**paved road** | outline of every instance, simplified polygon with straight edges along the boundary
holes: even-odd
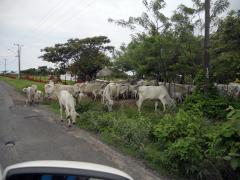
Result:
[[[129,157],[124,156],[106,145],[87,132],[76,127],[69,128],[63,123],[59,122],[57,117],[43,106],[24,107],[24,97],[19,94],[11,87],[4,82],[0,81],[0,162],[3,167],[20,162],[32,160],[62,160],[85,161],[111,166],[122,170],[131,175],[136,180],[150,180],[167,179],[162,177],[157,177],[154,173],[147,169],[139,162]],[[13,141],[15,145],[7,144],[8,141]]]

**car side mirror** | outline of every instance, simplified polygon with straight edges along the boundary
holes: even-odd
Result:
[[[0,175],[0,180],[134,180],[129,175],[117,169],[110,167],[92,163],[81,162],[69,161],[29,161],[31,162],[26,162],[13,165],[6,168]],[[1,177],[2,174],[2,179]]]

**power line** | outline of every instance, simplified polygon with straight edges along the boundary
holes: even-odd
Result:
[[[80,14],[84,12],[84,10],[86,10],[90,5],[91,7],[91,4],[95,1],[93,0],[92,1],[82,8],[74,12],[74,14],[70,14],[70,15],[65,17],[62,22],[61,20],[60,23],[56,23],[53,27],[48,33],[52,32],[58,28],[59,26],[60,25],[68,21],[69,21],[68,23],[77,18],[74,16],[76,14],[78,14],[78,15],[77,17],[79,17],[79,13]],[[45,38],[41,39],[44,40],[48,40]],[[75,18],[72,18],[73,17]]]
[[[35,26],[33,28],[32,32],[37,31],[38,28],[45,24],[46,24],[46,23],[49,18],[50,17],[54,15],[57,11],[57,9],[58,9],[63,5],[64,5],[65,0],[59,0],[54,7],[49,10],[46,15],[45,15],[40,19],[40,23],[39,24],[35,24]]]
[[[58,26],[71,18],[71,19],[75,19],[73,18],[76,13],[80,13],[78,12],[81,11],[85,9],[90,5],[93,1],[91,1],[91,2],[82,8],[80,9],[75,10],[73,13],[69,13],[72,11],[72,6],[70,6],[66,9],[65,9],[61,15],[57,17],[57,19],[62,20],[64,21],[58,21],[50,26],[48,28],[48,32],[43,33],[37,36],[39,40],[43,41],[48,40],[46,37],[42,37],[45,36],[51,31],[55,30]],[[85,2],[87,1],[82,1]],[[74,5],[75,7],[75,4]]]
[[[56,29],[56,27],[57,27],[62,24],[67,20],[71,18],[71,19],[75,19],[77,17],[73,16],[78,13],[80,13],[78,12],[85,8],[85,6],[84,7],[80,9],[76,9],[73,13],[70,13],[66,16],[65,14],[68,13],[69,11],[65,11],[65,12],[64,16],[60,16],[64,18],[60,18],[60,21],[56,22],[50,29],[50,32]],[[82,5],[84,5],[84,3],[87,1],[83,1]],[[71,11],[73,9],[68,9]]]
[[[79,10],[81,12],[75,11],[75,12],[72,16],[68,17],[65,18],[62,22],[63,23],[59,22],[61,23],[54,27],[54,29],[52,31],[57,29],[58,26],[66,22],[69,22],[67,23],[71,22],[79,17],[79,13],[80,14],[84,12],[84,10],[85,10],[89,7],[94,3],[94,0],[93,0],[89,2],[86,6]],[[74,17],[75,14],[78,14],[78,16],[76,17]],[[71,17],[73,16],[74,18]]]
[[[13,64],[16,60],[17,59],[13,59],[13,60],[6,64],[9,65]]]
[[[15,57],[13,56],[0,56],[2,58]]]
[[[64,12],[59,15],[61,16],[57,16],[56,19],[60,20],[65,16],[67,16],[65,15],[71,11],[73,7],[72,8],[72,4],[70,4],[70,6],[66,9],[63,11]],[[44,22],[42,24],[48,25],[47,28],[48,29],[54,26],[52,25],[56,23],[49,24],[49,22],[48,24],[49,18]],[[41,37],[40,38],[38,33],[37,39],[41,40]],[[35,33],[37,33],[37,29],[36,28]],[[58,10],[60,8],[59,6]],[[42,26],[43,28],[45,27],[43,26]],[[55,12],[57,12],[56,10]],[[41,34],[39,35],[41,36]]]

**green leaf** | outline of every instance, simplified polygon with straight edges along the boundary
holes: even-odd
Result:
[[[240,166],[240,162],[239,159],[235,158],[233,159],[232,159],[230,163],[232,168],[235,170]]]
[[[225,159],[223,160],[229,161],[233,158],[230,156],[226,156],[222,158]]]

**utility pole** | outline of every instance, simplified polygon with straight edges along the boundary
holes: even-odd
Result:
[[[17,51],[18,63],[18,68],[19,74],[18,75],[18,79],[20,79],[21,75],[20,76],[21,66],[21,47],[24,45],[18,44],[13,44],[18,47]]]
[[[5,63],[4,62],[5,69],[4,73],[5,75],[7,71],[6,70],[6,63],[7,59],[4,59]]]
[[[210,59],[209,52],[209,39],[210,23],[210,0],[205,0],[205,30],[204,47],[204,65],[205,77],[204,94],[207,95],[209,90],[209,63]]]

